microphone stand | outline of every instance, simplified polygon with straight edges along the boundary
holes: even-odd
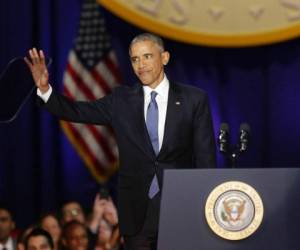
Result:
[[[240,126],[240,132],[239,143],[233,145],[229,143],[229,127],[226,123],[222,123],[220,127],[220,131],[218,139],[220,150],[221,153],[229,160],[231,168],[235,168],[237,167],[237,163],[239,158],[242,153],[246,152],[248,146],[250,130],[250,126],[246,123],[242,123]]]
[[[228,158],[230,162],[231,168],[236,168],[237,166],[237,162],[240,155],[240,151],[238,150],[237,149],[237,145],[236,145],[233,150],[232,150],[228,153],[227,158]]]

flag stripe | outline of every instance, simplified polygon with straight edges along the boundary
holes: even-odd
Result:
[[[111,88],[107,85],[106,81],[104,80],[102,75],[98,74],[98,73],[94,68],[92,71],[91,69],[91,74],[98,84],[102,87],[103,91],[107,94],[111,92]]]
[[[93,153],[94,157],[104,166],[108,165],[109,161],[108,161],[107,157],[101,149],[99,142],[97,142],[95,138],[89,129],[87,125],[72,123],[72,125],[77,131],[80,135],[85,141],[90,152]]]
[[[112,144],[112,142],[113,141],[109,142],[109,138],[111,138],[112,132],[112,131],[104,127],[95,126],[89,125],[78,125],[73,127],[75,128],[73,129],[81,128],[81,126],[87,126],[87,127],[90,131],[101,146],[103,151],[105,152],[110,162],[115,161],[116,161],[116,155],[114,155],[112,151],[108,149],[110,148],[107,146]],[[68,87],[67,89],[65,84],[65,91],[70,98],[74,100],[74,96],[70,93]],[[114,145],[115,143],[115,142],[113,143]]]
[[[116,78],[118,83],[121,83],[122,81],[122,80],[118,66],[116,62],[116,58],[114,57],[114,53],[112,54],[108,57],[107,56],[106,60],[107,58],[106,63],[110,69],[112,73],[115,77]]]
[[[77,151],[79,155],[83,160],[91,173],[98,182],[104,182],[117,170],[118,166],[118,162],[116,162],[112,165],[105,169],[95,161],[92,161],[91,156],[88,155],[87,152],[82,145],[81,141],[77,139],[79,138],[76,133],[76,132],[71,129],[70,124],[70,123],[64,121],[60,121],[61,126],[66,135],[70,141]],[[82,137],[81,140],[83,140]]]
[[[99,131],[96,127],[96,126],[91,125],[87,125],[89,129],[95,138],[101,146],[103,151],[104,151],[105,155],[108,159],[109,162],[112,163],[115,161],[116,161],[116,157],[113,154],[111,150],[107,141],[107,137],[106,139],[103,135],[106,134],[108,134],[103,131],[107,129],[103,128],[100,134]]]
[[[71,75],[68,71],[66,71],[64,77],[64,89],[68,90],[68,92],[70,96],[74,101],[75,99],[78,100],[86,101],[88,100],[86,96],[85,96],[83,92],[82,93],[75,82],[74,84],[74,81]]]
[[[86,97],[88,99],[95,99],[95,97],[93,93],[84,82],[81,77],[81,76],[76,73],[73,69],[69,63],[67,66],[67,70],[73,79],[73,84],[77,86],[80,90]]]
[[[77,141],[79,142],[80,148],[81,146],[87,156],[91,162],[91,163],[95,165],[98,173],[101,174],[103,174],[105,168],[101,164],[95,157],[95,156],[90,150],[87,143],[86,144],[86,140],[82,138],[82,137],[78,131],[72,124],[68,123],[66,123],[66,125],[75,136]]]
[[[96,98],[98,98],[103,97],[105,93],[101,87],[93,77],[89,71],[85,69],[85,68],[80,62],[74,51],[72,50],[70,53],[69,57],[69,61],[72,66],[73,70],[79,75],[80,75],[83,80],[84,78],[84,81],[85,85],[89,87],[89,88],[93,93]]]
[[[118,80],[114,74],[111,71],[109,64],[106,63],[108,57],[106,57],[103,62],[100,62],[95,68],[98,74],[102,76],[104,81],[105,81],[110,88],[113,88],[120,84],[118,84]]]

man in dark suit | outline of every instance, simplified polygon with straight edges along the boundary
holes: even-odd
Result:
[[[122,86],[114,89],[112,93],[98,100],[90,102],[73,102],[55,92],[48,83],[48,74],[43,53],[34,49],[29,51],[31,60],[25,59],[30,68],[38,90],[38,95],[44,100],[46,108],[61,119],[76,122],[104,125],[111,125],[115,132],[119,148],[120,165],[119,176],[119,198],[118,202],[119,220],[121,232],[124,236],[126,249],[156,249],[158,229],[159,208],[164,169],[189,168],[193,167],[202,168],[215,167],[215,147],[211,117],[207,96],[202,90],[191,86],[182,85],[168,80],[164,72],[164,66],[168,63],[170,56],[164,48],[162,40],[153,34],[146,33],[138,36],[133,39],[129,47],[129,53],[133,69],[141,84],[131,87]]]

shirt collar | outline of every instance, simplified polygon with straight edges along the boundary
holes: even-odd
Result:
[[[155,89],[153,89],[148,86],[143,86],[144,93],[144,97],[146,98],[150,97],[150,93],[153,91],[154,91],[159,95],[157,96],[161,97],[164,101],[168,99],[169,81],[165,74],[163,79],[158,85]]]
[[[13,245],[13,241],[11,237],[10,236],[5,244],[1,244],[0,242],[0,247],[4,248],[2,247],[4,247],[9,250],[10,250],[14,249]]]

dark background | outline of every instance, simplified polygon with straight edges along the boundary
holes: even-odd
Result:
[[[183,83],[199,86],[208,93],[213,114],[215,132],[216,136],[221,122],[228,122],[231,130],[232,143],[236,143],[240,123],[246,122],[250,123],[252,136],[249,150],[238,162],[238,167],[300,167],[300,128],[299,94],[300,88],[300,39],[262,47],[225,49],[190,45],[166,39],[166,46],[171,54],[171,61],[167,67],[168,77]],[[63,134],[57,119],[35,105],[35,95],[32,95],[17,119],[9,124],[0,124],[0,200],[12,207],[19,227],[23,227],[34,221],[40,213],[58,209],[62,201],[69,199],[76,199],[83,203],[85,207],[90,207],[99,185],[89,173]],[[55,89],[62,91],[62,76],[67,60],[67,56],[77,32],[81,4],[82,0],[28,0],[24,1],[4,0],[0,2],[0,71],[4,70],[6,65],[12,58],[26,55],[29,48],[35,46],[44,50],[47,55],[53,58],[51,69],[51,83]],[[128,45],[133,36],[142,31],[104,10],[108,28],[112,37],[112,43],[117,55],[125,84],[136,81],[131,69],[128,57]],[[228,167],[219,153],[218,158],[219,167]],[[115,190],[116,177],[110,183],[111,192]]]

